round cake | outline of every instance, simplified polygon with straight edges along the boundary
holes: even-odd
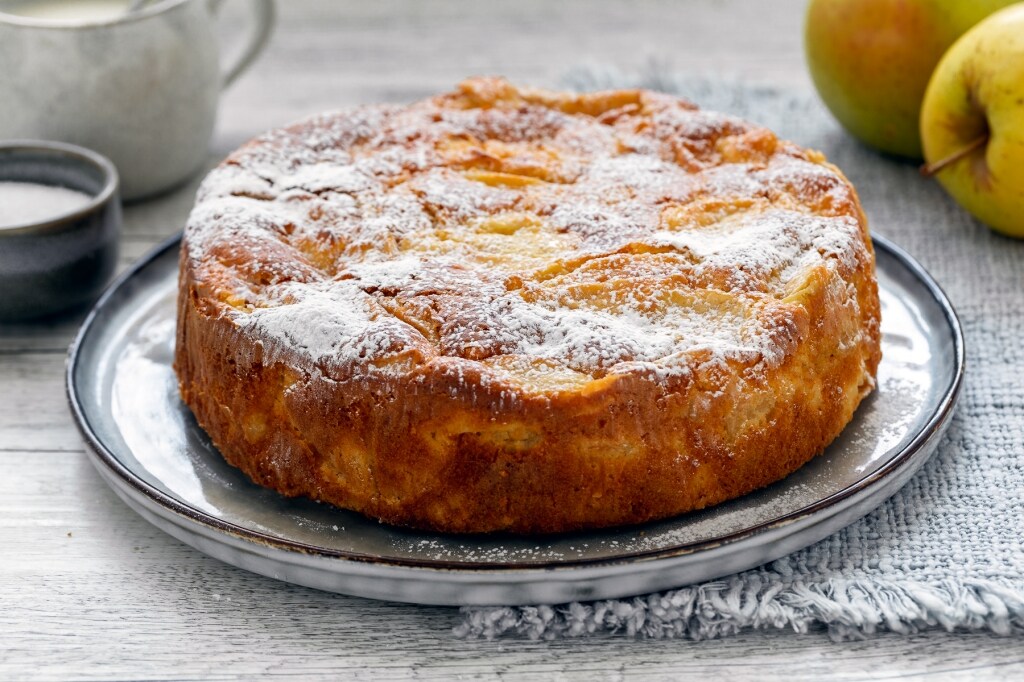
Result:
[[[502,79],[464,81],[455,92],[405,106],[372,106],[319,116],[258,137],[229,156],[202,183],[182,241],[175,367],[183,399],[224,457],[257,483],[289,496],[307,496],[390,523],[437,531],[543,533],[639,523],[706,507],[770,484],[802,466],[836,438],[872,387],[880,356],[879,303],[868,227],[853,186],[820,154],[779,139],[767,129],[655,92],[628,90],[578,94],[515,87]]]

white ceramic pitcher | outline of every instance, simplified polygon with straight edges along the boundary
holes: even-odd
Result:
[[[221,69],[216,24],[220,0],[157,0],[139,11],[109,19],[57,22],[4,12],[5,3],[0,0],[0,139],[33,138],[66,141],[97,150],[111,159],[120,171],[123,197],[131,200],[161,192],[185,180],[204,164],[215,122],[220,92],[249,66],[267,42],[274,22],[274,0],[247,0],[245,4],[254,14],[253,29],[235,62]]]

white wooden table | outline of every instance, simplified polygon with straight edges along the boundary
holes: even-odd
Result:
[[[948,679],[1024,678],[1024,644],[983,633],[884,635],[860,642],[833,644],[824,633],[753,632],[711,642],[646,641],[621,638],[547,642],[455,640],[450,633],[458,611],[378,602],[329,594],[284,584],[221,564],[157,531],[122,504],[92,470],[68,413],[62,384],[65,350],[83,315],[64,320],[0,327],[0,679],[231,679],[264,676],[449,679],[457,677],[661,678],[762,679],[785,675],[790,680],[893,678],[931,675]],[[523,82],[550,84],[571,67],[587,61],[637,68],[653,57],[678,70],[731,75],[798,89],[810,88],[801,51],[803,0],[705,0],[628,3],[526,0],[514,2],[282,0],[280,23],[269,50],[250,74],[225,96],[211,161],[261,130],[320,110],[363,102],[406,100],[447,88],[469,73],[500,73]],[[173,194],[125,209],[123,266],[181,227],[192,202],[195,182]]]

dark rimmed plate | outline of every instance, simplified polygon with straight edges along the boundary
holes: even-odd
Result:
[[[866,514],[898,490],[930,457],[947,427],[963,377],[964,351],[960,325],[946,296],[919,264],[889,242],[875,238],[883,318],[883,355],[877,391],[860,407],[853,422],[822,456],[773,486],[719,506],[666,521],[622,529],[538,538],[441,535],[398,529],[323,504],[286,498],[257,486],[224,462],[181,402],[171,367],[179,239],[174,239],[150,254],[112,285],[88,317],[71,348],[66,372],[70,405],[99,473],[131,508],[164,531],[207,554],[244,569],[304,586],[373,598],[431,604],[506,604],[555,603],[639,594],[723,576],[768,562],[819,540]]]

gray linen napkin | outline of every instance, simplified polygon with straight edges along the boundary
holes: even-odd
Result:
[[[967,375],[961,402],[948,433],[933,458],[900,492],[867,516],[821,542],[772,563],[727,578],[632,599],[523,607],[465,607],[454,634],[465,637],[516,635],[540,638],[612,634],[700,639],[728,635],[746,628],[791,628],[801,633],[823,624],[836,639],[866,635],[881,630],[909,633],[932,627],[979,629],[1020,637],[1024,629],[1024,243],[998,236],[968,216],[933,182],[920,177],[915,166],[878,155],[857,143],[838,126],[812,93],[793,93],[732,79],[712,80],[674,76],[655,66],[639,77],[601,68],[584,68],[567,76],[568,86],[579,89],[642,86],[680,94],[705,108],[729,112],[769,126],[781,136],[822,151],[845,172],[858,189],[873,231],[894,240],[919,260],[942,285],[959,313],[966,337]]]

